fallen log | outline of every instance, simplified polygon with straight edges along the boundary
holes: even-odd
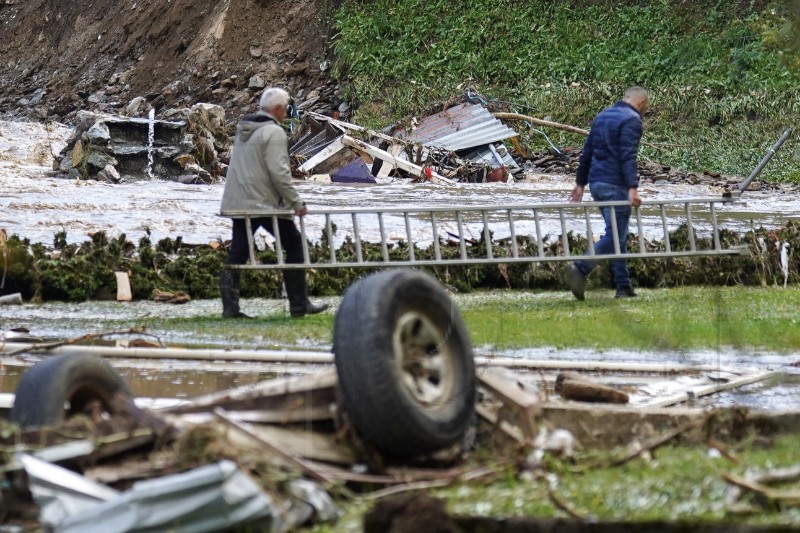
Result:
[[[555,384],[555,392],[565,399],[587,402],[606,403],[629,403],[629,398],[628,394],[608,386],[598,384],[574,372],[562,372],[557,376]]]

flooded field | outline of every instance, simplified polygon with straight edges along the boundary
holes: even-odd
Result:
[[[743,368],[774,372],[770,378],[738,388],[698,398],[691,403],[699,407],[739,405],[761,409],[800,410],[800,368],[791,364],[800,361],[800,356],[727,348],[684,351],[650,351],[531,348],[499,350],[489,346],[475,346],[476,356],[516,360],[561,361],[580,363],[599,361],[625,366],[629,364],[681,365],[712,368]],[[22,306],[0,306],[0,322],[4,330],[21,327],[29,330],[29,336],[41,339],[68,339],[94,332],[123,330],[138,325],[142,320],[204,317],[219,313],[219,302],[215,300],[196,300],[180,306],[168,305],[145,301],[124,303],[106,302],[26,304]],[[186,398],[254,383],[279,376],[298,375],[316,371],[329,365],[292,363],[265,363],[246,360],[201,360],[112,358],[111,360],[138,395],[147,397]],[[188,323],[180,330],[148,327],[146,339],[157,339],[169,347],[177,347],[253,351],[276,350],[291,352],[330,354],[331,344],[303,339],[288,345],[278,345],[258,335],[244,339],[217,330],[213,332]],[[0,393],[12,392],[25,368],[38,358],[4,357],[0,365]],[[284,312],[286,304],[283,300],[247,299],[247,309],[258,315]],[[524,369],[515,371],[537,387],[541,385],[538,372]],[[468,304],[482,295],[455,295],[456,303]],[[340,298],[326,298],[326,302],[336,309]],[[635,385],[638,379],[633,376],[619,380]],[[95,345],[114,345],[113,336],[111,341],[98,341]],[[596,373],[599,380],[608,379],[603,373]],[[117,335],[116,339],[130,339],[128,335]]]
[[[69,242],[81,242],[99,230],[114,236],[124,233],[134,242],[149,232],[153,240],[181,236],[185,242],[200,243],[229,238],[229,221],[217,216],[223,185],[187,185],[157,181],[118,184],[65,180],[46,177],[52,154],[58,152],[70,130],[64,126],[0,122],[0,228],[35,242],[51,243],[55,232],[65,230]],[[548,202],[564,202],[573,184],[568,176],[528,175],[523,183],[505,184],[421,185],[400,181],[368,186],[298,183],[298,189],[313,211],[314,206],[329,208],[424,206],[530,205]],[[742,405],[761,408],[800,409],[800,374],[783,356],[726,351],[679,353],[590,352],[531,349],[493,355],[531,359],[563,359],[619,361],[658,361],[689,364],[736,364],[767,368],[781,372],[773,379],[697,401],[703,405]],[[33,335],[49,338],[69,338],[124,323],[131,327],[140,316],[204,316],[218,313],[218,301],[195,301],[183,306],[167,306],[150,302],[66,304],[0,306],[0,333],[14,327],[27,327]],[[250,383],[280,374],[308,372],[304,365],[264,365],[252,363],[193,363],[166,361],[157,368],[134,361],[117,363],[137,393],[147,396],[187,397]],[[741,201],[719,210],[720,227],[742,232],[756,225],[774,229],[800,216],[800,203],[793,193],[773,192],[747,192]],[[668,199],[719,196],[721,191],[705,187],[658,183],[643,186],[643,199]],[[198,331],[152,331],[167,344],[231,347],[231,340]],[[0,392],[11,392],[23,368],[15,360],[0,363]],[[259,338],[249,340],[235,339],[235,347],[330,351],[330,346],[309,342],[291,346],[262,346]],[[285,301],[251,300],[247,308],[256,313],[285,308]],[[322,235],[322,221],[310,216],[307,222],[309,236]],[[388,234],[406,232],[402,220],[386,220]],[[560,233],[560,227],[545,221],[544,230]],[[532,232],[532,226],[523,220],[517,229]],[[364,227],[361,236],[370,238],[370,227]]]

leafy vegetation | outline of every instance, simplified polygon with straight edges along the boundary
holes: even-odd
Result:
[[[13,234],[4,245],[10,254],[6,291],[22,293],[24,299],[76,301],[111,299],[116,297],[116,271],[129,273],[134,300],[150,299],[154,291],[184,292],[193,298],[219,298],[218,280],[227,255],[223,246],[187,245],[180,239],[163,239],[154,246],[147,235],[140,240],[138,247],[122,235],[111,240],[101,231],[82,244],[68,244],[64,231],[55,236],[53,248],[31,243]],[[685,285],[749,285],[764,286],[797,281],[800,276],[800,261],[791,253],[784,274],[777,249],[779,241],[789,243],[791,250],[800,249],[800,224],[790,221],[785,227],[775,231],[758,228],[741,235],[724,229],[719,234],[722,248],[746,247],[749,255],[691,258],[632,260],[629,268],[638,287],[667,287]],[[524,289],[565,289],[561,262],[543,261],[526,263],[449,265],[422,267],[454,293],[499,288]],[[310,294],[339,295],[364,273],[362,269],[318,268],[308,270],[307,278]],[[282,293],[282,278],[277,270],[248,271],[242,278],[242,296],[279,297]],[[362,242],[360,256],[354,241],[348,236],[336,251],[338,262],[355,262],[362,256],[365,263],[382,264],[383,251],[379,244]],[[318,265],[329,261],[330,251],[327,235],[323,234],[319,241],[308,245],[311,262]],[[687,226],[683,225],[669,234],[672,251],[690,250]],[[539,242],[529,236],[517,236],[519,257],[538,257]],[[545,236],[542,244],[544,256],[563,257],[561,236]],[[597,268],[588,279],[589,287],[611,286],[609,269]],[[482,237],[464,247],[468,258],[485,258],[487,246]],[[400,262],[409,258],[408,242],[400,242],[387,250],[390,260]],[[513,252],[510,241],[493,241],[491,245],[493,258],[511,257]],[[442,259],[459,258],[461,253],[458,243],[440,241]],[[586,247],[586,238],[569,233],[567,237],[573,255],[581,255]],[[436,261],[435,248],[414,248],[416,260]],[[276,264],[275,250],[267,249],[257,253],[261,264]],[[647,240],[643,245],[651,252],[665,251],[665,243]],[[709,238],[697,237],[697,250],[710,249],[713,245]],[[629,250],[639,249],[638,237],[630,235]]]
[[[548,116],[557,121],[587,127],[596,113],[619,97],[626,86],[643,85],[652,91],[652,109],[645,123],[643,158],[693,170],[706,170],[746,176],[779,135],[800,116],[800,57],[795,47],[796,15],[793,2],[767,6],[762,2],[682,2],[663,0],[624,3],[603,1],[572,2],[536,0],[524,3],[499,2],[469,3],[457,0],[409,1],[405,2],[346,0],[336,13],[338,74],[349,82],[349,98],[359,104],[358,121],[378,128],[407,115],[420,113],[435,100],[445,101],[470,89],[490,100],[533,116]],[[772,180],[800,182],[795,151],[799,145],[791,140],[775,159],[765,177]],[[554,132],[552,141],[561,146],[582,144],[580,136]],[[528,139],[531,148],[548,148],[543,137]]]

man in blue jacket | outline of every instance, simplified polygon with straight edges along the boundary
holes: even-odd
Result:
[[[600,113],[594,120],[580,157],[575,186],[570,195],[570,202],[581,202],[587,183],[594,201],[629,201],[632,208],[642,205],[638,192],[637,155],[642,132],[642,118],[650,105],[647,91],[641,87],[635,86],[626,90],[622,99]],[[601,211],[605,224],[605,234],[594,245],[595,255],[614,254],[614,239],[618,239],[620,252],[626,253],[629,220],[631,215],[631,207],[627,206],[601,207]],[[596,265],[597,261],[580,260],[569,265],[566,275],[568,284],[576,299],[585,300],[585,278]],[[616,290],[616,298],[637,296],[632,287],[626,259],[611,260],[613,279]],[[617,236],[613,234],[612,216],[616,219]]]

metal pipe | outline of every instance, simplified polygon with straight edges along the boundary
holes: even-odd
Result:
[[[310,363],[333,363],[333,354],[324,352],[265,350],[190,349],[186,348],[151,348],[103,346],[63,345],[38,352],[49,355],[90,353],[107,357],[113,357],[155,359],[213,360],[228,361],[287,362]],[[36,350],[37,344],[21,343],[2,343],[0,347],[0,353],[22,351]]]
[[[792,132],[792,128],[787,128],[776,142],[767,152],[755,168],[750,174],[739,186],[739,191],[741,192],[745,191],[752,181],[756,178],[782,145],[788,138]]]
[[[83,345],[63,345],[38,352],[43,354],[54,355],[88,353],[111,358],[150,359],[203,360],[327,364],[334,363],[334,353],[318,351],[260,350],[235,350],[200,348],[154,348]],[[482,366],[557,370],[563,369],[611,371],[615,370],[647,373],[714,372],[727,369],[712,365],[693,365],[650,363],[631,363],[599,361],[551,360],[540,360],[483,356],[474,356],[475,365]],[[28,343],[7,342],[0,344],[0,353],[19,352],[29,353],[42,345]]]

